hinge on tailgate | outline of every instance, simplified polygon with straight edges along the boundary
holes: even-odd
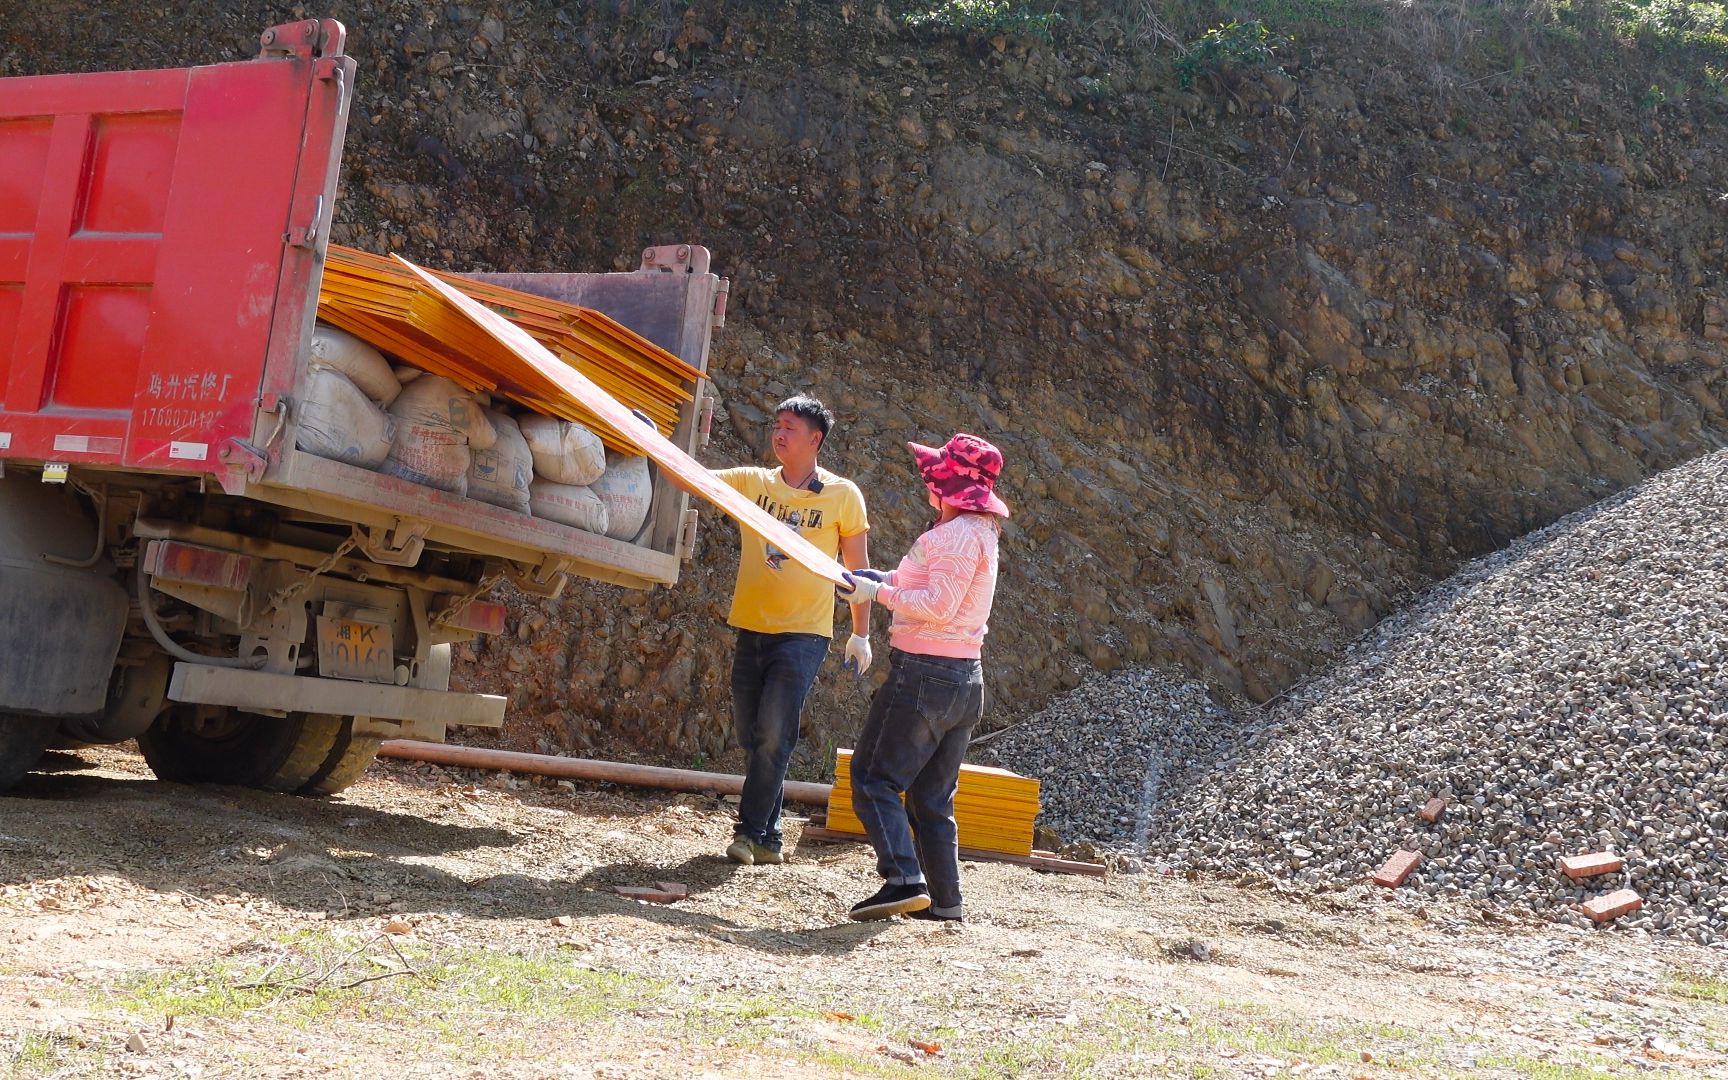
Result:
[[[567,579],[566,575],[572,567],[571,560],[548,554],[540,564],[531,567],[524,563],[511,562],[506,565],[505,572],[512,584],[522,591],[538,596],[554,598],[560,595]]]
[[[697,509],[689,508],[685,512],[677,544],[677,556],[680,561],[687,561],[693,556],[698,530],[699,514]]]
[[[701,398],[698,425],[697,451],[705,449],[710,442],[712,423],[716,402],[715,397],[705,392]]]
[[[385,565],[415,566],[424,550],[425,538],[430,529],[429,523],[397,518],[389,528],[374,526],[363,528],[355,525],[352,536],[359,547],[372,561]]]
[[[646,248],[643,253],[640,270],[648,272],[705,274],[709,272],[711,256],[708,249],[699,245],[668,245]]]
[[[264,57],[293,55],[306,59],[342,55],[345,47],[346,28],[337,20],[325,19],[282,24],[265,30],[260,37],[260,55]]]
[[[242,470],[249,481],[256,482],[260,479],[270,463],[268,453],[247,441],[237,437],[230,437],[217,452],[217,457],[227,468]]]
[[[730,282],[728,278],[720,278],[716,289],[714,303],[711,329],[721,329],[725,327],[727,302],[729,297]]]

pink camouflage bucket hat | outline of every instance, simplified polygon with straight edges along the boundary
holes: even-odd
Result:
[[[927,488],[941,500],[964,510],[984,512],[1009,517],[1009,507],[993,490],[1003,464],[1003,456],[995,445],[975,435],[962,432],[956,434],[940,449],[912,442],[907,443]]]

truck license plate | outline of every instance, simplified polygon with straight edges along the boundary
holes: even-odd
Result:
[[[320,674],[327,677],[376,682],[395,683],[395,673],[392,635],[390,626],[346,617],[319,615],[317,623],[318,662]]]

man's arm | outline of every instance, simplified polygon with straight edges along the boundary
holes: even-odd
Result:
[[[743,479],[750,471],[749,466],[720,469],[709,469],[710,476],[738,490],[742,490]]]
[[[868,530],[849,536],[841,536],[839,543],[842,564],[852,570],[869,567],[868,546]],[[850,605],[853,634],[868,637],[870,633],[870,603]]]

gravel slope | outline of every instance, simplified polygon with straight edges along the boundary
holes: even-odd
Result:
[[[1092,771],[1096,736],[1072,732],[1041,757],[1005,734],[998,749],[1004,761],[1047,777],[1050,825],[1205,871],[1254,871],[1319,887],[1357,884],[1400,846],[1426,855],[1405,890],[1470,899],[1539,916],[1581,921],[1571,904],[1625,885],[1639,890],[1647,906],[1623,923],[1710,943],[1728,935],[1728,604],[1728,452],[1718,452],[1673,470],[1477,561],[1365,636],[1334,669],[1300,687],[1207,768],[1170,769],[1168,761],[1224,744],[1228,715],[1189,705],[1183,721],[1167,688],[1119,701],[1107,711],[1085,705],[1097,689],[1085,686],[1028,725],[1046,737],[1064,721],[1088,729],[1156,730],[1135,767],[1113,766],[1084,809],[1074,809],[1069,793],[1075,769]],[[1623,873],[1574,885],[1555,871],[1561,855],[1605,849],[1625,857]],[[1436,795],[1451,801],[1438,823],[1423,823],[1415,811]],[[1142,812],[1146,792],[1148,775],[1160,777],[1163,798]]]

